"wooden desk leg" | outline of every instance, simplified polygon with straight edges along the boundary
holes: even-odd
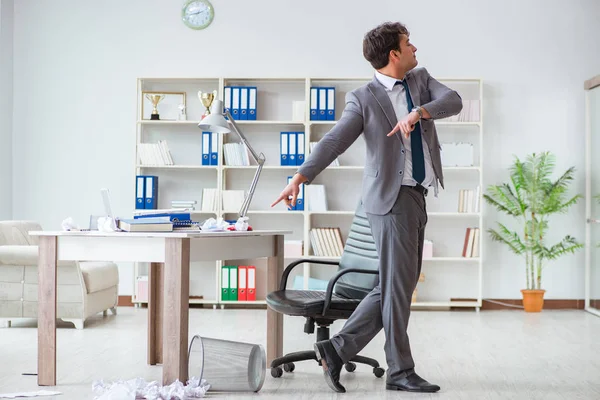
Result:
[[[43,386],[56,386],[56,327],[57,305],[56,300],[57,280],[57,237],[53,236],[41,236],[39,239],[38,284],[38,385]]]
[[[163,361],[163,314],[164,266],[162,263],[151,263],[149,271],[148,298],[148,346],[147,353],[148,364],[152,365],[161,364]]]
[[[182,238],[166,238],[166,244],[164,274],[163,324],[163,385],[169,385],[178,379],[185,384],[188,378],[188,340],[189,318],[189,279],[190,257],[190,239]]]
[[[283,315],[269,308],[267,310],[267,365],[269,366],[274,359],[283,356]],[[278,290],[284,267],[284,235],[278,235],[274,237],[274,256],[268,258],[267,265],[267,285],[266,292],[269,293]]]

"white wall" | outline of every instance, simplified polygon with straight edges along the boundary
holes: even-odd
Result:
[[[12,144],[13,84],[13,0],[0,0],[0,220],[12,218]]]
[[[116,214],[127,215],[132,209],[137,76],[366,76],[373,72],[362,56],[362,34],[384,20],[401,20],[409,26],[421,65],[437,76],[482,77],[485,81],[485,185],[504,180],[513,155],[549,149],[559,155],[558,168],[577,166],[577,180],[572,190],[584,192],[584,124],[583,81],[600,72],[600,54],[597,50],[599,2],[592,0],[570,1],[548,0],[480,2],[476,0],[454,1],[439,0],[422,3],[375,0],[365,4],[340,0],[291,2],[276,0],[253,2],[239,0],[215,1],[216,19],[206,31],[192,31],[181,24],[180,3],[167,0],[143,0],[88,2],[73,0],[21,0],[15,3],[14,70],[14,142],[13,177],[15,189],[13,217],[38,219],[46,229],[57,229],[67,215],[86,225],[88,214],[102,211],[98,188],[111,187]],[[485,253],[484,297],[517,298],[524,283],[522,262],[486,237]],[[548,298],[583,298],[583,251],[575,256],[565,257],[548,268],[544,282]],[[554,219],[555,236],[568,232],[584,240],[584,208],[583,201],[566,216]],[[130,269],[123,267],[121,294],[131,293]],[[494,221],[497,214],[488,208],[485,216]]]

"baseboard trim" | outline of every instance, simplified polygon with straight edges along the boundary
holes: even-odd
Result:
[[[120,307],[133,307],[134,305],[132,302],[132,296],[130,295],[119,295],[118,298],[118,304],[116,304]]]
[[[564,309],[573,309],[584,310],[585,301],[582,299],[544,299],[544,304],[543,309],[551,310]],[[481,310],[523,310],[520,308],[513,307],[496,303],[494,302],[506,303],[507,304],[522,307],[522,299],[491,299],[493,302],[483,299]],[[477,299],[455,298],[451,301],[477,301]]]
[[[585,301],[582,299],[544,299],[544,309],[552,310],[563,309],[573,309],[584,310]],[[487,300],[483,300],[481,310],[521,310],[521,309],[491,302]],[[118,307],[133,307],[132,299],[132,295],[120,295],[118,298]],[[522,299],[489,299],[494,301],[522,307]],[[600,299],[596,300],[591,300],[591,307],[600,308]],[[475,299],[459,298],[455,298],[451,301],[465,301],[472,302],[477,300]],[[468,310],[468,309],[460,307],[451,307],[452,310]],[[229,304],[227,308],[231,308]]]

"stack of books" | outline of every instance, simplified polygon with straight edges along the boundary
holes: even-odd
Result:
[[[170,152],[166,140],[159,140],[158,143],[139,143],[138,148],[139,158],[141,165],[174,165],[174,163]]]
[[[475,213],[479,212],[480,204],[480,186],[478,186],[474,189],[462,189],[459,191],[458,208],[458,213]]]
[[[470,227],[466,229],[466,230],[463,248],[462,257],[469,258],[475,258],[479,257],[480,228],[476,227]]]
[[[344,246],[340,229],[338,228],[314,228],[310,230],[310,240],[314,255],[326,257],[340,257],[342,254]]]
[[[171,201],[171,208],[174,209],[179,209],[194,210],[195,208],[195,204],[198,202],[195,200],[175,200]]]
[[[130,232],[169,232],[173,231],[173,224],[169,217],[143,217],[145,218],[123,219],[119,219],[119,228],[125,231]]]

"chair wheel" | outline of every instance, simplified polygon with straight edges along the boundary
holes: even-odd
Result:
[[[356,369],[356,364],[352,362],[348,362],[345,364],[345,368],[347,372],[354,372]]]
[[[273,378],[279,378],[283,375],[283,371],[281,367],[274,367],[276,368],[271,368],[271,374]]]
[[[283,367],[284,371],[290,373],[294,371],[295,369],[295,364],[293,363],[285,363]]]
[[[380,367],[375,367],[377,368],[373,368],[373,372],[374,374],[377,378],[381,378],[385,373],[385,371],[384,369]]]

